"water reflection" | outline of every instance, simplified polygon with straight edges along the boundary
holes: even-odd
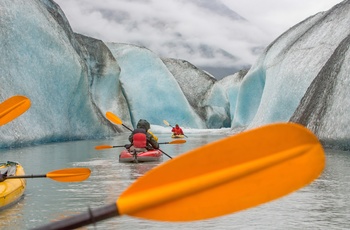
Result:
[[[24,201],[24,196],[19,202],[5,209],[1,210],[0,211],[0,223],[1,229],[11,229],[11,226],[16,225],[14,226],[22,227],[24,228],[23,224],[22,226],[23,212],[23,208],[25,204]]]
[[[163,155],[163,161],[137,164],[118,163],[118,154],[122,149],[113,149],[97,151],[93,147],[104,144],[115,145],[124,145],[128,135],[124,134],[111,140],[100,140],[59,143],[41,146],[35,146],[21,149],[1,150],[0,155],[3,161],[11,160],[21,162],[28,174],[41,174],[61,168],[70,167],[89,167],[92,172],[90,178],[84,182],[74,183],[60,183],[44,178],[27,180],[27,188],[24,198],[14,206],[0,212],[0,229],[29,229],[78,213],[86,211],[88,207],[94,208],[115,202],[121,193],[126,189],[137,179],[156,166],[171,159]],[[326,168],[321,177],[308,186],[298,191],[280,199],[248,210],[217,218],[195,222],[181,223],[157,222],[125,216],[110,219],[84,229],[174,229],[196,230],[203,229],[313,229],[350,229],[350,152],[327,151],[327,161]],[[223,138],[225,136],[193,135],[186,139],[188,143],[180,145],[162,145],[162,150],[171,156],[175,157],[204,144]],[[171,141],[169,137],[159,134],[160,142]]]

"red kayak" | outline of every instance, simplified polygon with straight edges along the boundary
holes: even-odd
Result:
[[[159,161],[162,159],[163,154],[160,150],[156,149],[152,150],[149,150],[145,152],[140,152],[133,154],[135,153],[130,152],[126,149],[119,154],[119,162],[128,163],[150,162]]]

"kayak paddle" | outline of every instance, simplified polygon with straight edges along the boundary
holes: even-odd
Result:
[[[220,216],[250,208],[279,198],[297,190],[309,184],[321,174],[325,166],[325,155],[322,146],[315,135],[306,128],[300,125],[291,123],[279,123],[265,126],[231,136],[195,149],[183,154],[152,169],[139,178],[120,195],[116,202],[69,218],[40,227],[35,229],[68,229],[77,228],[116,216],[126,215],[153,220],[164,221],[190,221],[201,220]]]
[[[8,99],[1,103],[0,104],[0,126],[1,126],[11,121],[19,116],[28,110],[31,104],[30,100],[27,98],[23,96],[16,95]]]
[[[165,155],[171,159],[174,159],[172,157],[159,148],[160,151]]]
[[[98,150],[108,149],[112,148],[125,147],[126,149],[126,145],[113,146],[109,145],[98,145],[100,146],[95,146],[95,149]]]
[[[3,178],[3,180],[10,179],[16,179],[35,178],[44,178],[46,177],[59,182],[78,182],[86,180],[90,175],[91,172],[89,168],[68,168],[64,169],[56,170],[43,175],[28,175],[8,176]]]
[[[168,121],[164,120],[163,121],[164,124],[173,128],[175,128],[171,125],[170,125]],[[188,138],[188,135],[187,137],[184,133],[183,135]]]
[[[175,140],[168,142],[162,142],[158,144],[182,144],[186,143],[186,140],[182,140],[178,139],[180,140]]]
[[[106,115],[107,119],[108,119],[114,123],[116,124],[120,124],[124,126],[126,128],[132,132],[132,129],[131,129],[125,125],[123,123],[121,119],[117,116],[111,112],[106,112]],[[171,159],[173,158],[162,150],[160,149],[159,149],[163,154],[167,156]]]
[[[126,147],[126,145],[113,146],[109,145],[101,145],[99,146],[95,146],[95,149],[98,150],[106,149],[115,148],[122,147]],[[186,140],[175,140],[170,142],[166,142],[158,143],[159,144],[181,144],[186,143]]]
[[[133,131],[130,128],[123,124],[122,120],[117,116],[111,112],[106,112],[106,115],[107,119],[116,124],[122,125],[124,127],[130,131]]]

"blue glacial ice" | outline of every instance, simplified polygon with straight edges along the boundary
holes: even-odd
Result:
[[[152,124],[161,125],[164,119],[173,124],[180,123],[184,126],[188,127],[205,128],[205,124],[196,113],[190,105],[180,87],[161,59],[148,49],[131,45],[123,44],[118,44],[108,43],[107,45],[113,54],[122,70],[120,74],[120,80],[124,94],[128,102],[128,106],[131,116],[132,123],[134,127],[140,118],[148,120]]]
[[[350,84],[349,72],[350,74],[350,53],[349,49],[350,39],[350,33],[340,44],[326,64],[311,84],[301,102],[291,118],[291,121],[305,125],[315,133],[324,143],[328,147],[335,148],[350,149],[350,144],[349,140],[350,132],[349,122],[348,118],[350,113],[350,102],[348,90],[344,90],[344,85],[346,89]]]
[[[90,87],[91,81],[87,64],[81,52],[77,52],[80,46],[74,37],[67,21],[61,20],[63,13],[48,1],[44,1],[51,5],[46,5],[39,1],[5,1],[0,2],[1,13],[0,42],[1,57],[0,62],[0,77],[1,93],[0,97],[2,101],[14,95],[24,95],[31,99],[32,105],[28,112],[19,118],[0,128],[1,146],[21,145],[31,143],[37,143],[96,137],[114,134],[112,126],[100,125],[102,118],[95,110]],[[49,11],[51,9],[58,13],[58,17],[54,18]]]
[[[126,130],[121,126],[113,124],[105,118],[105,112],[111,111],[120,117],[126,125],[134,127],[139,118],[144,118],[154,125],[162,125],[164,119],[173,124],[178,123],[189,129],[208,129],[231,128],[233,133],[275,122],[297,122],[309,127],[325,144],[349,150],[349,102],[347,94],[349,90],[349,46],[350,0],[343,1],[328,11],[319,13],[304,20],[287,31],[268,46],[264,52],[249,70],[243,70],[219,80],[186,61],[157,56],[149,49],[130,44],[108,43],[76,33],[71,28],[68,21],[59,6],[50,0],[1,0],[0,5],[1,10],[0,45],[1,50],[0,61],[0,102],[16,94],[27,96],[32,102],[31,108],[23,115],[0,129],[0,148],[47,142],[109,137]]]
[[[349,141],[350,132],[347,124],[349,115],[348,111],[349,103],[347,92],[349,88],[349,49],[350,1],[344,1],[326,12],[319,13],[301,22],[283,34],[267,47],[264,53],[246,75],[240,87],[238,98],[238,104],[232,124],[232,128],[242,127],[248,129],[270,123],[291,121],[301,123],[317,134],[320,139],[326,144],[331,142],[333,146],[339,144],[341,148],[348,149],[349,144],[343,144]],[[316,93],[311,91],[311,87],[318,88]],[[295,112],[299,114],[290,119]],[[326,92],[325,85],[332,85],[328,87]],[[309,113],[307,121],[304,117]],[[320,100],[322,94],[326,95]],[[336,89],[333,85],[338,85]]]

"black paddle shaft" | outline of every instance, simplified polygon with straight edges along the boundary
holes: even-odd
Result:
[[[163,151],[164,150],[159,149],[160,151],[171,159],[172,159],[172,157]]]
[[[16,179],[31,178],[43,178],[47,177],[46,174],[42,174],[44,175],[26,175],[10,176],[6,177],[5,179]]]
[[[59,230],[74,229],[91,224],[95,223],[99,221],[107,219],[111,217],[118,216],[120,215],[117,207],[115,203],[99,208],[93,210],[89,208],[88,212],[84,213],[65,219],[52,223],[37,228],[31,229],[34,230]]]

